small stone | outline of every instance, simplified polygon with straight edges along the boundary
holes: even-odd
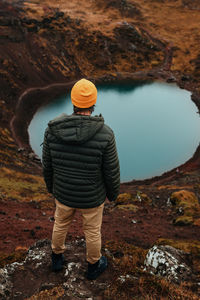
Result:
[[[33,237],[35,237],[35,231],[33,229],[30,231],[30,235]]]
[[[178,213],[180,213],[180,214],[184,213],[184,211],[183,207],[179,207],[178,209]]]
[[[125,276],[121,276],[117,279],[122,283],[124,283],[126,281],[126,277]]]
[[[132,218],[131,223],[136,224],[137,222],[137,220],[133,219]]]
[[[25,151],[25,149],[23,148],[18,148],[18,150],[17,150],[19,153]]]
[[[43,227],[39,226],[36,226],[35,229],[37,230],[39,230]]]
[[[32,160],[40,161],[40,158],[34,153],[32,152],[28,154],[28,158]]]
[[[167,207],[171,207],[172,206],[171,199],[169,197],[167,200]]]

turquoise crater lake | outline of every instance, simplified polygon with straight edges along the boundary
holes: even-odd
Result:
[[[144,179],[159,175],[186,162],[194,153],[199,144],[200,138],[200,119],[196,105],[191,100],[191,93],[181,89],[174,85],[156,82],[154,83],[134,86],[129,85],[125,86],[104,86],[98,87],[98,97],[95,110],[94,115],[102,113],[106,123],[114,130],[119,156],[122,182],[129,181],[135,179]],[[70,94],[59,98],[37,111],[29,126],[30,143],[32,148],[38,156],[42,156],[42,146],[40,146],[43,141],[44,132],[48,122],[50,120],[62,113],[72,114],[72,105],[70,99]]]

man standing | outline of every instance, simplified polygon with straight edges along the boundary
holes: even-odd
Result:
[[[118,196],[120,184],[120,173],[119,164],[114,135],[113,131],[105,124],[102,116],[91,116],[97,99],[97,90],[94,84],[90,81],[85,79],[80,79],[73,87],[71,91],[71,99],[74,106],[74,113],[70,115],[63,114],[48,123],[44,138],[42,164],[43,162],[43,174],[48,191],[54,195],[56,204],[55,219],[52,237],[52,271],[58,271],[62,269],[64,261],[63,253],[65,250],[65,241],[67,232],[76,210],[81,211],[83,222],[83,229],[86,240],[86,258],[88,263],[87,276],[88,279],[96,279],[107,267],[107,258],[101,255],[101,228],[104,203],[106,196],[110,201],[114,201]]]

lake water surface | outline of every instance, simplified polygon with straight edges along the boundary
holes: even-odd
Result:
[[[144,179],[159,175],[169,170],[178,166],[188,160],[194,153],[200,141],[200,119],[197,108],[190,98],[190,92],[181,89],[174,85],[165,84],[156,82],[157,83],[148,84],[137,86],[106,86],[98,87],[98,98],[94,114],[102,114],[106,124],[110,126],[115,132],[116,140],[119,156],[122,182],[134,179]],[[29,127],[30,143],[34,152],[41,157],[42,149],[40,145],[43,141],[44,132],[48,122],[50,120],[62,113],[72,114],[72,106],[69,94],[58,99],[46,106],[38,110],[31,122]]]

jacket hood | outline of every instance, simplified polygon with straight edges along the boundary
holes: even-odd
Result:
[[[49,130],[51,134],[55,136],[59,139],[67,143],[78,144],[84,143],[85,142],[91,138],[102,128],[104,124],[104,120],[102,116],[96,116],[74,115],[70,115],[62,114],[48,123]]]

